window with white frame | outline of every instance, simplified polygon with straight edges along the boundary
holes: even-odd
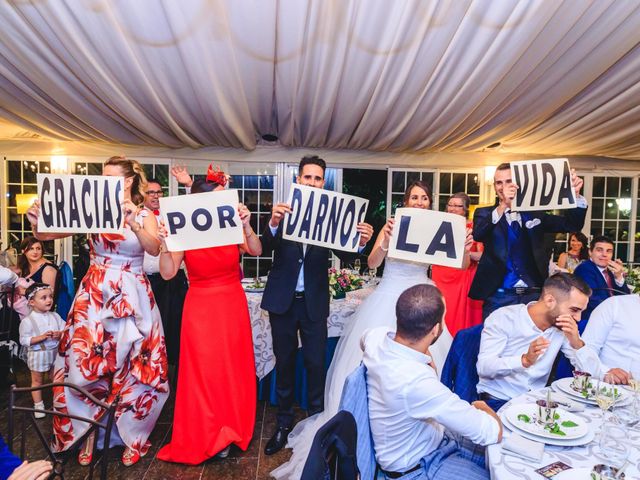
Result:
[[[7,181],[6,190],[7,208],[6,215],[7,241],[8,247],[13,247],[19,250],[20,244],[25,237],[32,235],[31,225],[24,214],[18,213],[17,204],[18,195],[27,194],[37,194],[37,173],[50,173],[50,162],[36,160],[34,161],[6,159],[6,177]],[[47,241],[42,243],[45,255],[50,261],[56,261],[54,254],[54,241]]]
[[[408,185],[415,181],[422,180],[429,186],[435,195],[434,181],[436,173],[432,170],[403,170],[389,169],[389,174],[387,197],[387,209],[388,215],[393,215],[396,209],[403,205],[404,193]]]
[[[633,197],[632,190],[633,177],[607,176],[593,176],[590,207],[590,236],[604,235],[608,237],[614,242],[615,248],[614,258],[619,258],[624,262],[630,261],[631,229],[632,225],[631,216]]]

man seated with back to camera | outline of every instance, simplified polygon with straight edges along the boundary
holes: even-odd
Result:
[[[396,304],[397,331],[393,332],[384,327],[370,330],[363,335],[361,342],[364,352],[363,362],[367,369],[368,399],[370,422],[376,458],[386,478],[421,479],[488,479],[489,475],[484,462],[484,446],[499,442],[502,437],[502,424],[496,414],[482,400],[471,404],[461,399],[440,382],[429,353],[429,348],[442,333],[445,309],[442,294],[434,285],[419,284],[403,291]]]
[[[560,349],[577,369],[583,370],[592,358],[579,334],[577,325],[588,303],[591,289],[582,279],[570,273],[558,273],[545,280],[539,300],[531,303],[506,306],[494,311],[485,321],[477,364],[479,380],[477,390],[480,398],[496,411],[511,399],[529,391],[544,388]]]

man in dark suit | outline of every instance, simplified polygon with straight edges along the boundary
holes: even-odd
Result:
[[[510,164],[504,163],[497,167],[494,177],[494,187],[499,200],[496,206],[479,208],[475,211],[474,217],[473,236],[475,240],[484,244],[484,251],[469,292],[469,297],[484,301],[483,310],[483,320],[496,309],[504,306],[535,301],[540,296],[540,289],[548,274],[549,257],[545,254],[544,243],[544,233],[580,231],[584,224],[587,205],[586,201],[579,193],[584,181],[571,172],[572,184],[577,196],[577,207],[566,210],[564,216],[546,214],[542,211],[528,212],[518,212],[510,210],[518,187],[512,180]]]
[[[585,328],[592,311],[604,300],[615,295],[624,295],[632,293],[625,281],[623,262],[619,259],[613,261],[614,247],[613,241],[605,236],[597,236],[592,239],[590,247],[590,259],[583,262],[575,269],[574,274],[582,278],[591,288],[593,292],[591,296],[587,307],[578,326],[581,334]]]
[[[327,319],[329,314],[328,249],[282,239],[281,222],[285,214],[292,211],[287,203],[278,203],[273,207],[271,218],[261,237],[264,256],[274,251],[274,260],[268,278],[260,307],[269,312],[276,366],[276,390],[278,402],[277,429],[265,447],[265,454],[270,455],[280,450],[286,443],[288,434],[293,426],[293,411],[295,376],[295,357],[298,346],[298,331],[301,339],[303,357],[308,379],[308,393],[309,415],[323,411],[325,376],[325,363],[327,332]],[[296,183],[323,189],[326,163],[316,155],[301,159]],[[373,234],[373,229],[369,224],[359,223],[357,229],[361,233],[360,244],[361,250]],[[342,261],[351,262],[358,256],[347,252],[333,251]]]

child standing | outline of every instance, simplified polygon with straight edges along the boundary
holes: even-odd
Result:
[[[25,295],[31,311],[27,316],[22,319],[19,328],[20,342],[27,350],[27,364],[31,371],[32,387],[42,386],[45,373],[50,371],[50,378],[53,377],[52,367],[56,358],[58,345],[64,326],[64,322],[57,313],[50,311],[53,305],[53,292],[49,285],[42,283],[35,283],[27,288]],[[35,409],[45,409],[41,391],[33,391],[32,395]],[[43,418],[46,414],[37,412],[33,414],[37,418]]]

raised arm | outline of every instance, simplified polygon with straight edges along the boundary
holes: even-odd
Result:
[[[368,257],[368,268],[376,268],[380,266],[385,258],[388,250],[394,224],[394,219],[390,217],[382,230],[378,234],[373,247]]]
[[[159,268],[160,273],[163,279],[169,280],[176,275],[180,267],[184,257],[184,252],[172,252],[168,251],[165,241],[167,234],[167,232],[163,222],[158,229],[158,238],[161,243],[160,249]]]
[[[158,256],[160,249],[160,242],[158,238],[157,223],[153,215],[148,214],[143,217],[143,226],[139,224],[136,218],[140,210],[129,200],[125,200],[122,204],[123,213],[125,216],[125,223],[132,231],[135,234],[146,253],[153,256]]]
[[[249,255],[258,256],[262,254],[262,244],[250,225],[250,211],[246,206],[240,203],[238,207],[238,211],[243,225],[244,242],[240,248],[241,253],[248,253]]]

